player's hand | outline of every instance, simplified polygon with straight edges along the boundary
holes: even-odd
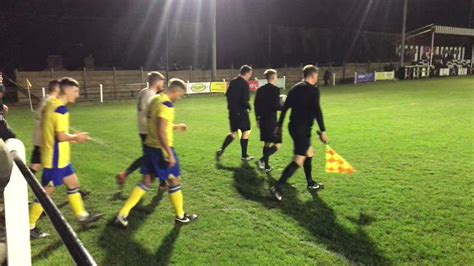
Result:
[[[260,123],[258,119],[256,122],[257,128],[260,128]]]
[[[90,139],[89,133],[85,132],[78,132],[80,133],[76,133],[75,141],[78,143],[84,143],[88,142],[91,138]]]
[[[176,166],[177,162],[175,157],[173,153],[170,153],[168,160],[168,168],[174,168],[172,167]]]
[[[321,132],[319,132],[318,131],[320,140],[323,144],[327,144],[328,143],[328,139],[327,135],[325,131]]]
[[[10,112],[9,111],[9,107],[7,105],[3,105],[3,108],[6,113]]]
[[[179,132],[186,132],[188,128],[189,127],[185,124],[182,123],[180,124],[175,125],[175,130]]]

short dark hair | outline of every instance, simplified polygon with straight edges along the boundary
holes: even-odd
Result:
[[[169,84],[168,89],[170,90],[181,89],[185,91],[186,91],[186,83],[182,80],[177,78],[173,78],[169,80]]]
[[[240,69],[240,73],[241,75],[245,75],[250,72],[253,71],[252,67],[248,65],[242,65]]]
[[[151,72],[150,72],[146,75],[148,75],[148,81],[150,85],[156,82],[156,81],[165,80],[165,76],[159,72],[155,71]]]
[[[313,74],[318,73],[319,73],[319,69],[316,66],[312,65],[306,65],[305,67],[304,65],[302,72],[303,70],[303,74],[304,78],[306,78]]]
[[[51,92],[55,90],[57,86],[58,88],[60,85],[60,81],[58,79],[54,79],[50,81],[49,80],[48,87],[48,92]]]
[[[271,76],[277,75],[277,70],[273,69],[267,69],[266,71],[265,69],[264,75],[267,80],[269,80],[273,77]]]
[[[59,84],[60,84],[60,88],[61,92],[64,92],[64,87],[68,86],[72,86],[79,87],[79,85],[78,81],[72,78],[68,77],[64,77],[60,79]]]

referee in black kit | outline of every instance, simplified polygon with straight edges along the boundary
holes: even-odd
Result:
[[[277,126],[277,112],[282,109],[282,105],[280,101],[280,95],[281,89],[276,86],[278,77],[276,69],[268,69],[263,73],[268,83],[260,87],[257,91],[254,104],[257,123],[260,130],[260,140],[264,142],[263,153],[262,158],[257,161],[257,165],[260,170],[264,170],[268,173],[272,171],[272,169],[269,163],[269,157],[280,149],[282,141],[280,137],[275,135],[274,133]]]
[[[327,144],[327,137],[320,102],[320,92],[317,86],[318,80],[318,68],[313,65],[306,65],[303,69],[304,80],[293,87],[290,91],[283,107],[277,127],[275,131],[276,135],[281,136],[282,132],[281,129],[288,109],[292,109],[290,117],[289,131],[294,143],[294,159],[284,170],[281,177],[277,183],[271,190],[277,200],[282,200],[282,189],[290,177],[295,173],[298,168],[303,167],[307,181],[308,189],[316,191],[323,188],[323,185],[315,182],[312,175],[312,159],[314,152],[311,143],[311,133],[315,118],[319,126],[321,132],[319,135],[320,141]]]
[[[238,130],[241,130],[242,136],[240,141],[241,147],[241,159],[244,161],[249,161],[254,159],[254,157],[248,155],[247,150],[251,127],[249,115],[251,108],[249,102],[250,98],[248,81],[252,75],[253,69],[247,65],[243,65],[240,69],[240,75],[232,80],[226,93],[228,107],[231,132],[227,135],[221,148],[216,153],[216,160],[220,161],[224,153],[227,146],[231,144],[238,135]]]

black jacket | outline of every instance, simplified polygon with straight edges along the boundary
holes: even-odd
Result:
[[[290,108],[292,109],[290,117],[290,127],[306,128],[311,129],[316,118],[317,122],[321,131],[326,131],[324,123],[323,115],[320,104],[320,92],[318,87],[311,85],[304,81],[303,82],[297,83],[289,92],[277,125],[281,128],[285,118],[286,113]]]
[[[230,82],[229,87],[226,93],[227,100],[228,106],[228,110],[233,113],[239,113],[248,112],[251,108],[249,102],[250,98],[249,89],[249,85],[247,81],[241,77],[236,77]]]
[[[277,118],[277,112],[282,109],[280,102],[280,95],[281,89],[269,83],[260,87],[257,91],[254,103],[254,107],[257,121],[270,119],[276,122]]]

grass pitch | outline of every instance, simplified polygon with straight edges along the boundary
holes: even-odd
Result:
[[[195,224],[179,229],[174,228],[174,213],[166,195],[161,202],[156,199],[156,189],[146,195],[142,204],[131,213],[129,228],[124,232],[109,225],[124,202],[113,197],[116,191],[114,176],[141,154],[136,125],[135,102],[114,102],[102,104],[82,103],[71,108],[72,127],[89,132],[96,140],[88,144],[73,146],[73,162],[84,188],[93,191],[85,207],[105,214],[105,219],[89,231],[81,231],[66,203],[64,188],[56,192],[54,199],[78,233],[87,248],[101,265],[212,264],[266,265],[277,264],[297,265],[332,264],[424,264],[465,265],[474,262],[474,144],[474,77],[391,82],[356,86],[322,87],[322,103],[331,146],[356,167],[357,173],[352,176],[329,175],[324,173],[324,147],[313,140],[317,151],[314,163],[314,176],[327,186],[315,199],[305,189],[304,172],[299,170],[284,191],[284,201],[278,204],[271,197],[267,190],[291,159],[292,143],[286,133],[282,150],[270,159],[275,169],[270,177],[258,172],[254,165],[242,166],[239,159],[240,149],[238,142],[231,144],[220,166],[214,164],[214,154],[228,132],[225,98],[221,96],[202,96],[190,97],[177,104],[177,121],[189,124],[189,132],[176,135],[176,147],[182,163],[184,184],[185,210],[200,214],[200,220]],[[33,262],[37,265],[68,265],[73,264],[64,246],[47,219],[43,218],[38,225],[53,236],[33,243]],[[13,107],[7,119],[31,152],[32,114],[23,107]],[[252,155],[260,156],[262,144],[258,141],[258,129],[253,129],[249,150]],[[125,197],[141,178],[136,172],[129,178],[124,193]]]

